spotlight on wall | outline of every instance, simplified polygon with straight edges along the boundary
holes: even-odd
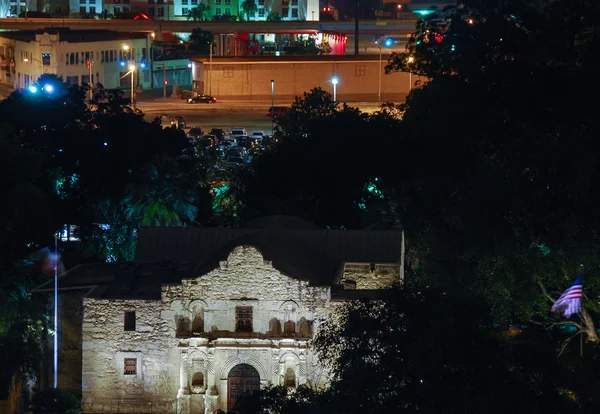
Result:
[[[30,93],[34,94],[37,93],[38,89],[36,86],[32,85],[28,87],[28,89]]]

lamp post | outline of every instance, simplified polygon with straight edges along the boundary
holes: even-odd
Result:
[[[271,80],[271,84],[272,100],[271,112],[272,122],[272,137],[274,134],[274,89],[275,81],[273,80]]]
[[[41,71],[43,74],[43,62],[40,60],[33,58],[23,58],[23,62],[25,63],[29,63],[31,61],[29,60],[37,62],[42,66],[42,71]],[[34,82],[34,78],[37,78],[34,76],[32,76],[32,83]],[[39,78],[39,77],[40,76],[36,77]]]
[[[378,88],[378,102],[381,103],[381,98],[382,78],[382,49],[381,45],[379,45],[378,41],[375,41],[375,45],[378,47],[379,51],[379,67]]]
[[[135,109],[134,96],[134,76],[135,68],[136,68],[134,64],[130,64],[129,66],[131,77],[131,106],[134,110]]]
[[[412,72],[410,69],[410,64],[414,62],[414,57],[412,56],[410,56],[407,61],[408,62],[409,70],[409,93],[412,89]]]
[[[57,238],[57,234],[55,234],[54,270],[54,341],[53,364],[54,372],[53,385],[55,389],[58,387],[58,261]]]
[[[339,83],[339,79],[338,78],[334,76],[331,80],[331,82],[333,85],[333,95],[334,103],[337,103],[337,84]]]

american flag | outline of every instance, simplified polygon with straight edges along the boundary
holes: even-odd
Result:
[[[582,278],[582,274],[580,274],[574,284],[565,291],[554,304],[551,309],[552,312],[558,312],[562,311],[564,316],[568,319],[572,314],[581,312],[581,305],[583,293]]]

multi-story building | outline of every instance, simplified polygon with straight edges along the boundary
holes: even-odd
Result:
[[[43,74],[55,74],[60,76],[67,82],[73,84],[101,83],[107,88],[125,87],[130,84],[130,77],[124,75],[129,71],[128,66],[132,62],[136,64],[135,84],[142,87],[150,87],[152,83],[150,52],[151,41],[147,35],[142,33],[128,33],[105,31],[73,31],[66,29],[52,29],[37,31],[7,32],[0,33],[0,42],[6,50],[11,50],[14,73],[10,80],[14,88],[26,88]]]

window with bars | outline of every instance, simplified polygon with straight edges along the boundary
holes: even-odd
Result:
[[[136,312],[134,311],[126,311],[124,315],[124,330],[127,331],[135,331],[136,329]]]
[[[355,65],[355,76],[365,76],[366,71],[365,69],[365,65]]]
[[[137,358],[124,358],[124,375],[137,375]]]
[[[226,78],[233,78],[234,76],[234,68],[232,67],[223,67],[223,77]]]
[[[236,332],[253,332],[253,308],[250,306],[237,306],[236,309]]]

